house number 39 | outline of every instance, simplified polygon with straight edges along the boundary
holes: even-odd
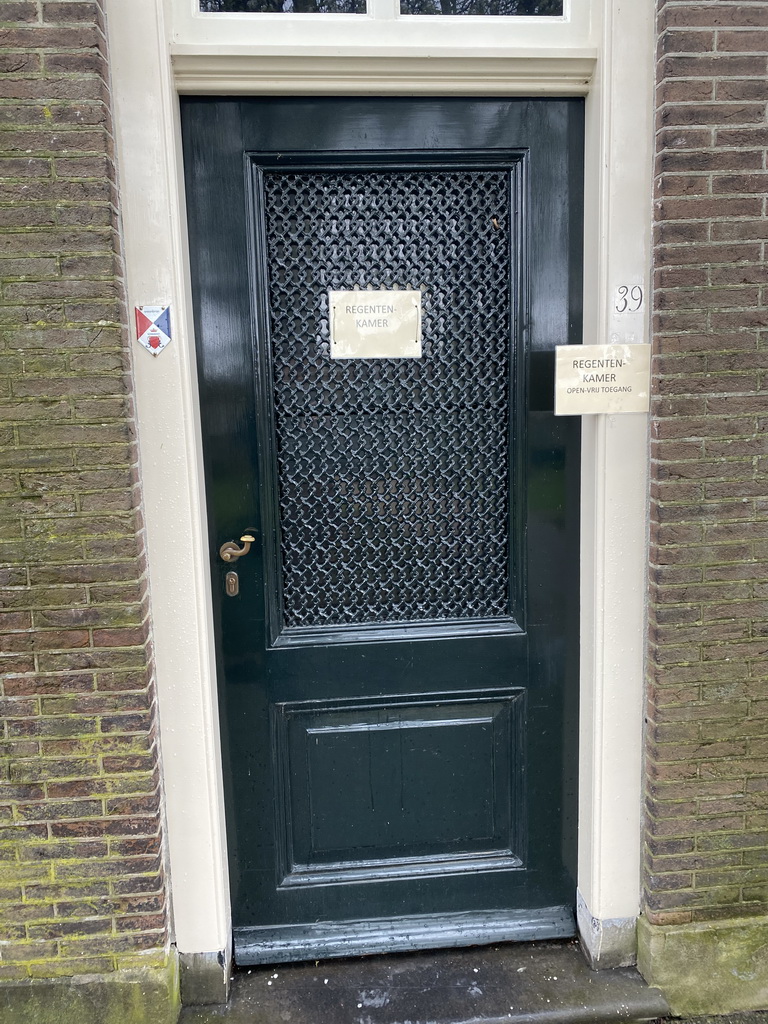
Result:
[[[644,290],[642,286],[638,285],[620,285],[616,290],[615,294],[614,309],[616,313],[634,313],[641,310],[644,302]]]

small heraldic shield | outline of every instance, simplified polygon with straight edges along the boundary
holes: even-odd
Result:
[[[159,354],[169,343],[171,339],[170,306],[152,305],[135,306],[137,338],[138,342],[155,356]]]

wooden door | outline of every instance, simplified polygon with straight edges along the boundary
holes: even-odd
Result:
[[[236,956],[240,964],[573,934],[578,653],[578,420],[552,416],[553,347],[580,341],[582,105],[578,100],[295,99],[184,99],[182,107],[218,660]],[[421,356],[331,359],[328,292],[344,291],[388,297],[403,289],[419,295]],[[218,554],[228,540],[249,551],[229,563]]]

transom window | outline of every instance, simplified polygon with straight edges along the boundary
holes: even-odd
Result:
[[[399,11],[402,15],[469,16],[495,16],[562,17],[564,0],[400,0]],[[200,11],[204,13],[242,13],[265,14],[293,13],[304,14],[367,14],[367,0],[199,0]]]

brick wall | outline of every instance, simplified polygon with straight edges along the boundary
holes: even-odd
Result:
[[[768,125],[768,3],[731,0],[660,0],[658,12],[655,268],[654,400],[652,414],[652,468],[645,909],[651,922],[670,924],[768,912],[768,282],[765,259]]]
[[[0,0],[0,567],[0,717],[0,978],[107,971],[130,963],[162,960],[167,939],[154,698],[147,625],[147,606],[128,361],[129,353],[119,258],[102,3],[87,0]]]

